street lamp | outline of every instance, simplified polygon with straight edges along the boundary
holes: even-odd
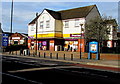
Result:
[[[38,23],[37,18],[36,20],[36,49],[35,50],[36,52],[35,53],[37,57],[37,33]],[[38,17],[38,13],[36,13],[36,18]]]
[[[80,24],[81,28],[80,33],[80,60],[81,58],[81,43],[82,35],[82,31],[84,31],[83,27],[82,29],[83,24]]]

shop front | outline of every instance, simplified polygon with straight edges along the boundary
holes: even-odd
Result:
[[[65,42],[64,51],[78,51],[78,40],[76,39],[65,39]]]
[[[64,47],[64,51],[75,51],[80,52],[78,51],[85,52],[85,39],[83,39],[84,35],[85,34],[65,34],[63,35],[65,40],[64,45],[65,43]]]

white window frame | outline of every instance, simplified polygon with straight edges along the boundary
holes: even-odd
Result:
[[[44,25],[42,20],[40,23],[40,29],[43,29],[43,25]]]
[[[30,30],[33,31],[35,30],[34,25],[35,24],[31,24],[30,26]]]
[[[65,21],[65,28],[69,28],[69,21]]]
[[[50,20],[47,20],[46,23],[46,28],[50,28]]]
[[[75,19],[75,27],[79,27],[80,25],[79,19]]]

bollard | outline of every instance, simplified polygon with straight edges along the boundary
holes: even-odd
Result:
[[[11,51],[9,51],[9,56],[11,53]]]
[[[35,57],[34,52],[33,53],[33,57]]]
[[[64,55],[64,61],[65,59],[65,53]]]
[[[25,57],[25,50],[23,53]]]
[[[17,56],[17,52],[16,50],[16,54]]]
[[[50,53],[50,57],[52,60],[52,53]]]
[[[39,53],[39,58],[40,56],[40,51]]]
[[[12,50],[12,54],[13,56],[13,52]]]
[[[73,54],[71,54],[71,60],[73,60]]]
[[[46,55],[44,51],[44,58],[46,58]]]
[[[56,59],[58,59],[58,52],[56,55]]]
[[[28,56],[30,56],[30,50],[28,50]]]

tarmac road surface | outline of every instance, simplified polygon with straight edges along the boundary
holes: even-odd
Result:
[[[37,84],[83,84],[89,84],[87,83],[94,84],[120,84],[120,74],[119,72],[104,70],[97,69],[93,69],[93,68],[82,65],[76,66],[76,64],[72,63],[53,61],[40,59],[28,58],[19,57],[9,56],[3,56],[2,63],[3,68],[3,72],[0,72],[1,75],[2,73],[2,84]]]

